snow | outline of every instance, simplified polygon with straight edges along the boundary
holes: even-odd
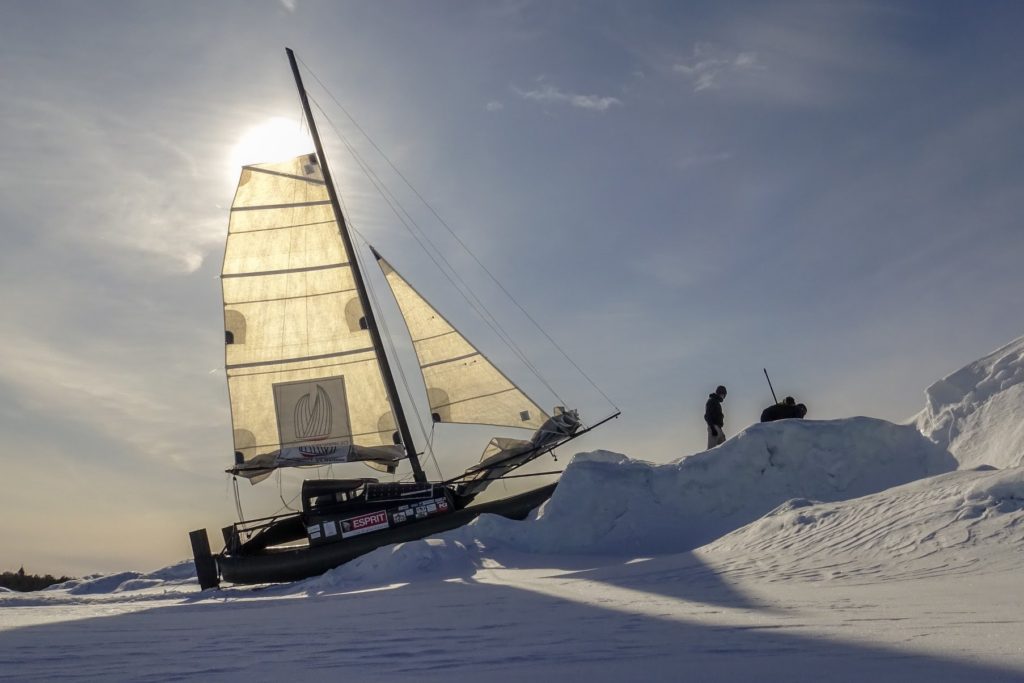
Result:
[[[1024,464],[1024,421],[1021,417],[1024,403],[1024,336],[935,383],[926,390],[927,403],[925,409],[914,419],[918,429],[938,445],[949,450],[965,468],[985,464],[1000,467],[1014,467]]]
[[[1024,341],[1018,340],[928,388],[926,410],[907,426],[864,417],[827,421],[787,420],[750,427],[718,448],[662,465],[604,451],[576,455],[552,498],[528,520],[517,522],[491,516],[433,538],[383,548],[322,575],[292,584],[199,591],[189,560],[148,574],[128,571],[78,579],[34,593],[0,592],[0,680],[274,680],[330,677],[361,681],[540,680],[626,681],[1024,681],[1024,574],[1024,467],[1020,467]]]

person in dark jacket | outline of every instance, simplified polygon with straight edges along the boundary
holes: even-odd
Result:
[[[782,402],[768,407],[762,412],[760,422],[769,422],[782,419],[795,418],[803,418],[807,412],[807,407],[803,404],[797,404],[793,397],[789,396]]]
[[[709,395],[706,405],[704,418],[708,429],[708,447],[709,449],[721,444],[726,440],[724,433],[724,413],[722,408],[722,404],[727,394],[726,387],[721,385],[717,387],[715,392]]]

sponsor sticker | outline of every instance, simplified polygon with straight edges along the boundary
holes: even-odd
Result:
[[[321,530],[319,524],[307,527],[307,532],[310,540],[318,540],[321,536]]]
[[[358,535],[390,527],[386,510],[382,510],[341,521],[342,529],[342,537],[348,537]]]
[[[336,523],[333,521],[328,521],[323,524],[324,536],[328,538],[337,535],[338,532]]]

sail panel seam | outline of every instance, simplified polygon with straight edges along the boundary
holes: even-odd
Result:
[[[331,295],[355,291],[354,287],[350,288],[312,294],[305,294],[293,296],[278,297],[252,300],[243,300],[229,301],[225,300],[224,306],[234,306],[250,304],[275,302],[276,301],[284,301],[298,299],[306,299]]]
[[[324,270],[336,268],[349,267],[350,262],[335,263],[313,266],[266,271],[247,272],[235,273],[222,273],[221,278],[234,278],[273,275]]]
[[[454,362],[467,359],[476,356],[481,356],[480,352],[476,352],[457,357],[436,361],[427,364],[421,365],[421,369]]]
[[[368,358],[317,365],[301,368],[308,371],[319,370],[323,370],[329,368],[340,368],[349,365],[374,362],[376,356]],[[249,378],[264,375],[269,375],[287,373],[296,371],[294,369],[284,368],[264,371],[228,374],[228,380],[240,378]]]
[[[490,397],[499,395],[500,394],[519,390],[514,386],[509,388],[487,394],[483,394],[462,399],[431,407],[436,408],[440,408],[449,407],[458,404]]]
[[[333,218],[329,220],[312,222],[306,223],[292,224],[247,230],[237,230],[229,232],[229,235],[255,234],[255,233],[297,228],[331,224],[336,224]]]
[[[417,339],[413,339],[414,344],[418,344],[421,342],[428,341],[450,335],[455,334],[459,335],[458,331],[453,328],[449,331],[434,335],[423,337]]]
[[[278,171],[274,171],[256,166],[251,165],[249,166],[243,166],[243,169],[248,169],[252,171],[296,180],[318,185],[323,185],[325,184],[323,180],[318,180],[292,174],[285,173]]]
[[[290,203],[286,204],[262,205],[235,207],[231,207],[231,212],[242,211],[271,210],[278,209],[296,208],[323,205],[330,205],[330,200],[319,200],[315,201]]]
[[[227,370],[231,370],[252,367],[258,367],[272,365],[281,365],[290,363],[312,361],[370,352],[371,354],[375,351],[373,347],[367,347],[367,348],[310,356],[264,361],[258,361],[249,363],[229,364],[225,366]]]

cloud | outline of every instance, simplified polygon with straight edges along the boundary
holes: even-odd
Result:
[[[695,92],[721,87],[723,81],[732,73],[764,69],[753,52],[734,52],[720,48],[711,43],[702,42],[695,45],[693,51],[693,60],[687,63],[677,63],[672,66],[673,71],[683,74],[693,82]]]
[[[289,12],[293,13],[296,11],[297,5],[298,0],[280,0],[283,7]]]
[[[592,95],[583,95],[563,91],[552,85],[546,84],[537,89],[526,91],[516,88],[515,92],[525,99],[543,103],[566,104],[575,107],[596,111],[605,111],[614,106],[623,104],[616,97]]]
[[[3,403],[6,413],[21,415],[21,421],[39,420],[53,431],[65,430],[69,424],[81,425],[97,438],[123,445],[132,458],[153,458],[187,470],[197,463],[191,452],[194,434],[208,435],[224,425],[227,416],[217,401],[216,381],[208,384],[197,397],[195,378],[203,373],[180,367],[168,368],[174,361],[160,363],[158,370],[152,367],[152,361],[161,357],[158,353],[151,358],[127,344],[119,345],[115,339],[61,348],[35,334],[8,323],[0,330],[0,339],[6,351],[0,358],[0,383],[7,397]]]
[[[223,197],[222,180],[208,167],[198,166],[189,151],[174,141],[109,110],[88,106],[72,109],[45,98],[27,98],[5,103],[3,129],[15,139],[14,154],[38,160],[60,152],[63,163],[55,167],[40,164],[14,165],[0,170],[0,182],[7,186],[11,198],[5,201],[5,210],[25,216],[18,229],[28,230],[45,215],[46,223],[35,229],[42,240],[75,246],[101,260],[137,263],[145,256],[145,267],[171,272],[195,272],[205,256],[222,245],[226,211],[214,208]],[[50,131],[45,148],[34,147],[39,126]],[[42,205],[49,207],[44,215],[35,208]]]
[[[490,112],[497,111],[504,109],[504,105],[502,102],[495,100],[491,100],[485,105],[485,109]]]

